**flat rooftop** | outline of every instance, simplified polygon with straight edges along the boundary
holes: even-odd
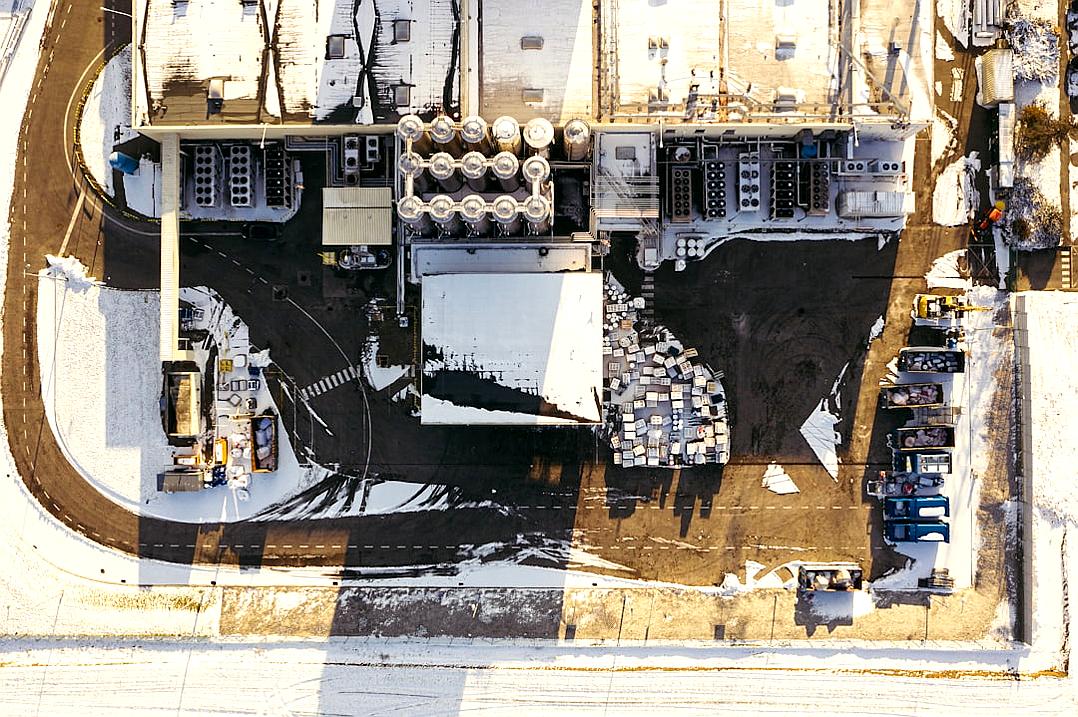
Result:
[[[480,47],[480,114],[490,119],[506,114],[522,120],[543,117],[559,125],[575,117],[592,117],[594,112],[593,99],[594,60],[593,55],[593,4],[591,0],[555,0],[543,3],[540,12],[534,5],[516,0],[483,0]]]
[[[137,0],[135,10],[140,50],[135,60],[136,124],[183,125],[223,123],[259,123],[264,121],[357,123],[394,122],[403,114],[433,115],[443,107],[452,112],[459,106],[459,21],[454,15],[454,0],[259,0],[248,5],[235,0],[191,0],[177,5],[171,0]],[[208,111],[207,96],[211,80],[224,81],[219,112]]]
[[[423,370],[421,420],[424,424],[546,425],[597,424],[601,419],[603,312],[603,278],[600,272],[572,272],[568,273],[496,274],[449,274],[426,276],[422,284],[422,320]]]

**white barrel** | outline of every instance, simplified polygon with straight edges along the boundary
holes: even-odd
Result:
[[[445,192],[451,193],[459,190],[463,184],[462,178],[457,171],[456,163],[452,156],[445,152],[438,152],[431,156],[429,167],[429,172]]]
[[[517,157],[509,151],[503,151],[493,157],[491,170],[499,182],[504,192],[512,192],[520,187],[520,177],[519,175],[520,163]]]
[[[543,156],[548,156],[550,146],[554,140],[554,128],[550,121],[544,118],[535,118],[527,122],[523,132],[524,140],[528,147],[530,152],[540,154]]]
[[[519,122],[514,118],[509,116],[501,116],[495,120],[491,126],[491,132],[495,150],[499,152],[509,152],[520,156],[522,147]]]
[[[587,122],[581,119],[572,119],[563,127],[563,147],[567,158],[571,161],[579,161],[586,160],[590,154],[591,148],[591,135],[590,128]]]
[[[503,195],[496,198],[493,203],[493,216],[503,234],[511,235],[520,233],[522,222],[519,204],[514,197],[507,195]]]
[[[491,152],[491,145],[487,122],[477,114],[464,118],[461,124],[460,136],[467,150],[487,153]]]

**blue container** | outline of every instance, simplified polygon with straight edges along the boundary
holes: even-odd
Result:
[[[110,166],[126,174],[131,175],[135,174],[139,167],[139,161],[129,155],[119,152],[113,151],[109,157],[109,162]]]

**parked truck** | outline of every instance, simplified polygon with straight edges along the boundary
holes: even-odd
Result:
[[[946,496],[936,495],[932,496],[920,496],[888,497],[883,500],[883,512],[885,520],[936,520],[949,516],[949,500]]]
[[[896,452],[893,457],[893,469],[895,473],[918,474],[951,474],[952,458],[951,453],[947,451]]]
[[[944,392],[943,385],[938,383],[916,383],[888,386],[881,389],[879,405],[883,409],[900,408],[919,408],[942,407],[944,403]]]
[[[954,349],[939,347],[906,347],[899,350],[898,369],[904,372],[939,373],[963,373],[965,368],[965,352],[960,349]]]
[[[842,591],[861,590],[863,585],[863,572],[859,565],[852,563],[802,563],[798,569],[798,591],[825,590]]]
[[[253,416],[250,420],[252,453],[251,454],[251,471],[256,472],[271,472],[277,470],[278,456],[277,421],[276,415],[272,413],[266,413],[258,416]]]
[[[945,523],[934,521],[889,521],[884,523],[884,534],[886,539],[892,542],[936,542],[949,543],[949,526]]]
[[[953,425],[934,425],[906,427],[896,429],[893,435],[892,447],[898,451],[919,451],[924,448],[953,448],[955,444],[955,431]]]

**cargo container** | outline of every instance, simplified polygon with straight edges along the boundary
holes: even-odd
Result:
[[[896,451],[914,451],[924,448],[954,448],[955,431],[953,425],[934,425],[932,426],[919,426],[899,428],[894,431],[892,446]]]
[[[918,383],[889,386],[881,388],[879,406],[884,409],[899,408],[919,408],[940,407],[944,405],[944,396],[943,385],[938,383]]]
[[[893,542],[936,542],[949,543],[949,526],[945,523],[934,521],[891,521],[884,524],[884,534],[886,539]]]
[[[900,350],[898,361],[898,370],[905,372],[942,373],[963,373],[965,368],[965,354],[963,350],[938,347],[905,347]]]
[[[885,520],[922,520],[926,519],[937,520],[949,516],[949,500],[945,495],[927,496],[889,497],[883,500],[883,512]]]

